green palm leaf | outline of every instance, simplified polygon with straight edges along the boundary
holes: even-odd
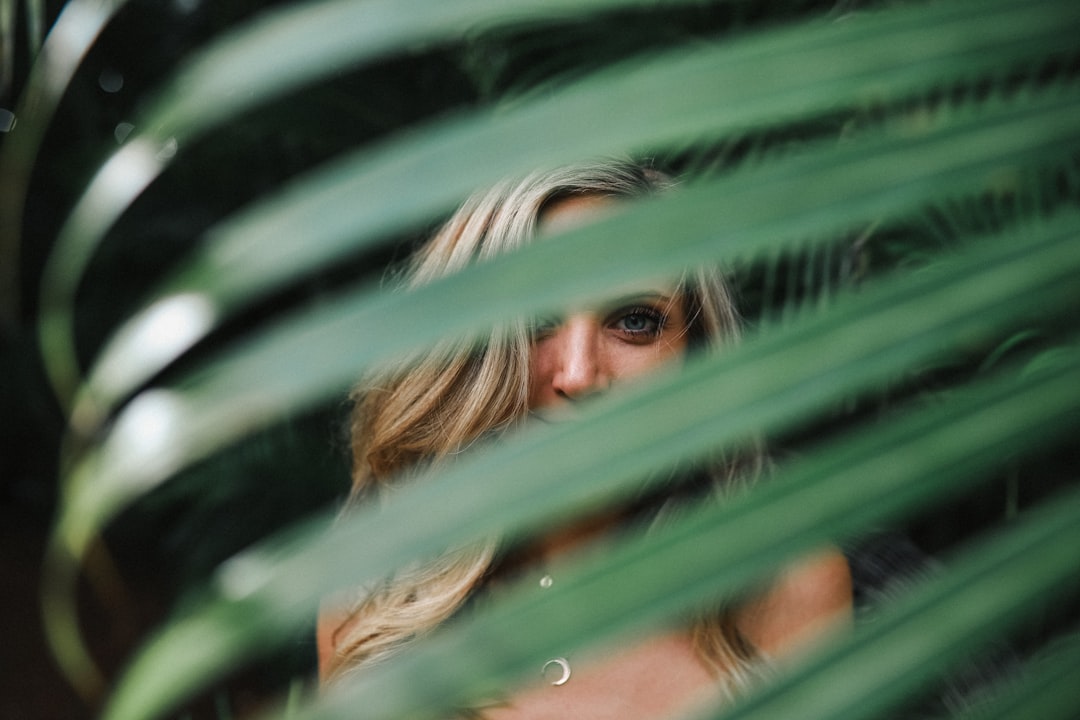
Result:
[[[674,527],[659,530],[580,567],[555,571],[561,582],[549,593],[524,592],[471,623],[454,629],[397,662],[370,671],[329,704],[343,717],[347,708],[364,707],[369,718],[434,716],[449,705],[488,696],[536,665],[535,659],[579,648],[582,636],[602,640],[644,624],[654,625],[722,593],[733,591],[802,550],[845,536],[945,493],[952,493],[1022,447],[1053,440],[1046,426],[1066,434],[1077,424],[1078,367],[1016,385],[1012,379],[932,413],[922,413],[820,451],[741,501],[700,510]],[[239,639],[226,637],[244,623],[252,643],[296,604],[306,605],[318,599],[318,591],[306,601],[296,593],[326,587],[320,573],[329,558],[304,557],[297,563],[254,556],[227,567],[223,582],[239,600],[225,601],[167,633],[148,652],[116,697],[113,718],[154,716],[166,707],[171,693],[187,691],[185,666],[199,676]],[[1023,592],[999,594],[1011,608],[1022,607],[1077,569],[1069,538],[1050,535],[1058,550],[1057,560],[1023,564]],[[359,536],[335,550],[355,564],[364,560],[354,549],[365,546],[373,558],[401,551],[399,543],[388,542],[389,549],[370,546],[389,528],[417,516],[407,500],[387,510],[385,524],[367,516]],[[962,638],[985,624],[985,616],[971,616],[963,626],[949,626]],[[986,591],[962,575],[949,578],[949,585],[977,595]],[[906,655],[881,651],[887,662],[913,662],[904,669],[916,682],[918,666]],[[1063,515],[1064,530],[1075,536],[1075,498]],[[509,644],[499,638],[500,628],[517,628]],[[259,576],[271,568],[282,574],[278,583]],[[425,678],[426,693],[414,692],[416,678]],[[847,664],[828,672],[852,672]],[[207,649],[205,638],[221,639]],[[986,611],[1005,612],[989,603]],[[860,655],[847,663],[866,663]]]
[[[1043,720],[1066,720],[1074,715],[1080,702],[1080,643],[1073,635],[1057,643],[1062,646],[1045,655],[1024,678],[994,698],[994,702],[982,705],[977,710],[966,714],[966,718],[984,720],[1024,717],[1037,717]]]
[[[1022,63],[1073,44],[1071,28],[1080,18],[1064,14],[1060,3],[1013,3],[972,2],[933,10],[870,16],[855,22],[777,31],[726,47],[688,52],[629,71],[618,69],[572,87],[555,96],[508,112],[463,119],[408,139],[404,148],[391,145],[333,165],[284,202],[275,199],[214,233],[209,252],[180,281],[176,293],[214,277],[230,277],[229,289],[217,289],[209,316],[214,323],[244,296],[262,294],[282,280],[282,273],[296,273],[358,249],[357,238],[369,241],[443,211],[473,189],[505,175],[595,155],[639,150],[707,134],[722,134],[768,120],[775,122],[857,104],[905,97],[920,88],[928,74],[946,83],[970,82],[1002,64]],[[43,290],[47,311],[42,331],[52,378],[63,399],[69,398],[78,376],[74,363],[71,320],[75,289],[89,259],[110,225],[162,167],[161,147],[178,143],[175,131],[134,138],[106,163],[62,229]],[[910,47],[923,48],[916,63],[909,54]],[[635,107],[634,113],[611,113],[622,107]],[[428,176],[430,182],[417,186],[418,175]],[[277,241],[269,249],[265,237]]]
[[[1058,506],[1035,515],[952,566],[948,574],[896,608],[891,615],[864,634],[783,683],[774,691],[755,699],[729,716],[746,720],[797,716],[809,719],[870,718],[919,688],[938,671],[1017,623],[1024,613],[1042,602],[1077,571],[1077,558],[1067,549],[1077,541],[1078,525],[1075,521],[1080,495],[1074,492],[1070,496],[1054,500]]]
[[[36,57],[27,84],[27,90],[15,114],[22,126],[19,131],[19,142],[6,142],[0,152],[0,259],[0,307],[13,314],[18,304],[18,244],[23,216],[23,205],[38,151],[55,112],[79,65],[102,30],[126,1],[74,0],[66,5],[42,46],[44,7],[40,0],[26,1],[31,55]],[[0,13],[15,14],[10,2],[3,2]],[[8,71],[14,64],[14,57],[4,57]],[[15,45],[13,37],[9,44],[12,56]]]
[[[768,244],[798,237],[825,238],[861,224],[914,212],[922,204],[948,193],[984,190],[989,179],[993,190],[1007,190],[1020,181],[1016,174],[1079,148],[1074,130],[1073,99],[1053,98],[999,115],[984,113],[972,121],[944,122],[935,131],[913,132],[908,129],[838,148],[831,144],[781,164],[768,165],[694,189],[621,219],[609,221],[590,241],[588,234],[528,250],[521,258],[452,279],[430,293],[448,292],[456,297],[455,306],[465,307],[462,287],[479,310],[489,306],[488,297],[508,296],[502,316],[477,317],[468,327],[426,312],[427,301],[423,292],[412,302],[417,310],[396,320],[382,300],[357,296],[355,317],[346,309],[340,326],[326,334],[339,342],[346,325],[364,337],[363,347],[349,349],[347,356],[358,363],[380,359],[453,333],[465,333],[513,313],[548,311],[559,301],[583,300],[585,291],[601,292],[617,282],[679,270],[697,261],[728,260],[763,252]],[[89,434],[114,405],[206,333],[248,296],[262,291],[288,268],[297,269],[296,250],[287,244],[276,252],[253,244],[254,239],[270,237],[272,226],[285,237],[304,238],[305,257],[316,257],[322,241],[393,208],[376,207],[378,197],[372,187],[335,191],[327,201],[321,187],[275,206],[272,217],[240,232],[240,247],[213,248],[172,289],[122,329],[113,345],[105,349],[74,411],[77,428]],[[173,331],[167,342],[146,343],[154,328],[166,323]],[[389,179],[379,173],[361,176],[366,185],[385,184]],[[621,257],[618,265],[610,262],[607,248],[619,242]],[[299,214],[294,227],[280,215]],[[356,376],[357,366],[346,369],[346,381]],[[369,208],[356,199],[377,198]],[[573,256],[576,264],[568,269],[563,258]],[[349,182],[337,177],[327,188]],[[157,349],[152,355],[141,349],[149,345]],[[517,296],[507,290],[529,288]],[[295,206],[313,205],[309,212]]]
[[[712,449],[718,443],[736,443],[758,428],[771,430],[799,420],[803,411],[813,411],[887,375],[1007,324],[1006,312],[1023,318],[1043,308],[1075,307],[1074,273],[1080,257],[1067,229],[1064,235],[1049,234],[1041,253],[1039,242],[1028,241],[1019,248],[1012,236],[977,250],[962,264],[946,263],[935,272],[897,282],[890,287],[848,298],[822,317],[761,338],[721,358],[703,360],[676,377],[600,405],[586,420],[508,443],[450,470],[440,481],[421,482],[400,491],[387,513],[358,513],[329,536],[297,556],[239,559],[224,570],[220,595],[240,600],[177,628],[179,635],[162,641],[165,655],[159,662],[178,678],[182,662],[204,673],[208,667],[232,662],[227,655],[267,641],[266,626],[285,621],[302,622],[322,594],[350,581],[360,582],[440,549],[485,536],[538,527],[574,507],[590,507],[638,487],[637,477],[682,458]],[[93,506],[72,504],[81,510],[70,522],[94,515]],[[413,527],[406,518],[425,517],[424,529]],[[209,635],[221,638],[221,645],[208,646],[203,639]]]
[[[694,262],[745,253],[798,231],[820,236],[854,226],[863,218],[918,206],[944,188],[963,187],[969,174],[980,181],[996,169],[1014,167],[1009,142],[1019,140],[1028,157],[1033,149],[1056,154],[1072,140],[1072,114],[1068,105],[1043,114],[1045,133],[1026,115],[1018,125],[989,123],[988,135],[962,125],[922,145],[885,141],[869,162],[864,148],[825,152],[822,158],[787,164],[753,183],[737,177],[725,188],[698,188],[611,221],[601,227],[534,245],[516,256],[489,263],[408,295],[360,295],[354,303],[341,302],[314,316],[304,316],[219,362],[212,374],[197,375],[173,391],[153,391],[126,408],[104,444],[72,472],[75,485],[61,530],[76,555],[95,530],[124,504],[178,470],[258,428],[288,408],[305,407],[344,390],[368,363],[387,359],[444,336],[474,332],[505,317],[552,309],[560,302],[604,291],[614,284],[679,269]],[[297,373],[313,352],[324,358],[320,374]],[[621,247],[621,263],[612,264],[607,249],[617,240]],[[430,309],[446,302],[460,311],[449,316]],[[123,362],[113,376],[120,382],[132,366]],[[818,181],[811,190],[803,180],[809,170]],[[984,166],[974,162],[989,148],[994,149]],[[927,168],[937,172],[921,182],[914,182]],[[576,257],[573,267],[563,269],[568,256]],[[685,232],[685,252],[676,244]],[[1042,278],[1026,276],[1036,286]],[[491,297],[506,298],[493,306]]]
[[[301,717],[432,717],[491,695],[538,669],[536,658],[613,641],[678,619],[755,581],[807,549],[852,537],[879,522],[906,522],[963,493],[983,493],[1000,467],[1063,448],[1080,424],[1077,349],[1069,325],[1080,303],[1080,216],[1072,208],[1080,189],[1076,63],[1080,5],[1062,0],[946,0],[884,7],[840,19],[834,4],[772,3],[743,35],[697,43],[690,32],[611,65],[598,51],[570,73],[578,77],[418,125],[348,151],[214,224],[92,358],[85,378],[75,360],[76,291],[97,279],[94,263],[119,220],[137,216],[136,200],[167,170],[195,163],[188,147],[275,99],[419,48],[452,46],[458,51],[571,24],[601,34],[620,31],[631,16],[658,18],[700,10],[698,0],[662,6],[643,0],[328,0],[276,3],[190,54],[141,105],[134,134],[102,164],[58,229],[42,280],[40,331],[44,361],[68,420],[60,507],[50,544],[43,597],[50,643],[69,676],[90,688],[95,670],[79,629],[76,587],[87,550],[124,512],[135,513],[172,479],[274,424],[338,398],[361,373],[448,338],[480,338],[500,323],[600,298],[617,285],[706,263],[763,268],[762,319],[746,342],[601,398],[566,425],[522,428],[404,486],[381,508],[365,507],[333,524],[329,515],[283,529],[228,560],[139,651],[108,702],[105,718],[159,717],[271,651],[309,621],[325,594],[383,578],[397,568],[478,538],[519,538],[665,482],[671,467],[768,437],[811,432],[804,457],[731,502],[702,504],[663,528],[610,540],[600,552],[568,559],[552,593],[518,589],[293,713]],[[1076,573],[1080,496],[1067,492],[1021,513],[1017,480],[1003,521],[940,578],[731,712],[739,718],[855,718],[876,716],[918,695],[932,678],[1031,615],[1040,598],[1065,593]],[[433,222],[475,188],[515,173],[611,153],[667,154],[703,171],[677,191],[638,203],[601,223],[544,241],[408,293],[353,281],[316,304],[280,311],[269,302],[314,274],[340,272],[352,259]],[[95,39],[125,3],[71,1],[50,34],[19,110],[20,125],[0,153],[0,294],[10,292],[22,211],[49,123]],[[1045,660],[1038,677],[1016,686],[983,715],[1071,716],[1074,647]],[[930,376],[948,376],[949,392],[839,433],[828,423],[839,407]],[[210,353],[204,343],[254,307],[273,317]],[[860,287],[838,287],[832,270],[841,251],[858,268]],[[964,363],[980,366],[973,383],[942,371]],[[895,257],[918,269],[878,274]],[[741,166],[726,155],[744,141],[749,148]],[[1021,372],[1008,360],[1041,349]],[[748,3],[716,3],[732,13],[750,12]],[[864,233],[846,250],[837,240]]]

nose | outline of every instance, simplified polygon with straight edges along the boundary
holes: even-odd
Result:
[[[557,396],[570,400],[579,400],[606,389],[611,380],[604,368],[601,356],[601,328],[598,321],[587,315],[568,317],[551,340],[557,363],[552,376],[552,389]]]

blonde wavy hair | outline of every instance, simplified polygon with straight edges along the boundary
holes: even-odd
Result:
[[[483,344],[467,341],[447,342],[391,369],[380,371],[360,383],[353,393],[354,410],[351,426],[353,462],[350,506],[376,497],[413,471],[448,459],[483,437],[490,437],[519,424],[528,414],[530,340],[525,321],[494,329]],[[674,184],[669,177],[641,164],[625,161],[602,161],[529,174],[470,197],[444,225],[411,258],[404,277],[408,287],[419,286],[528,243],[536,236],[540,215],[554,201],[578,194],[632,199],[662,192]],[[491,542],[449,552],[433,561],[402,571],[384,582],[357,592],[333,638],[334,654],[322,675],[327,682],[381,659],[454,615],[492,572],[498,544]],[[691,346],[731,343],[738,336],[738,320],[728,286],[716,267],[687,270],[679,286],[689,314]],[[747,685],[757,673],[755,651],[739,634],[727,608],[715,608],[690,623],[697,650],[728,692]],[[721,459],[711,462],[705,471],[713,488],[726,491],[739,475],[746,476],[746,457],[739,462]]]

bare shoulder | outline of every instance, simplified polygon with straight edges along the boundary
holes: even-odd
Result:
[[[777,574],[765,592],[743,605],[738,611],[737,622],[740,632],[762,652],[780,661],[800,654],[827,636],[850,626],[852,618],[853,598],[850,568],[844,555],[837,548],[829,548],[804,557],[785,567]]]

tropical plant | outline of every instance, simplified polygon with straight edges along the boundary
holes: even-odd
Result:
[[[90,697],[107,688],[104,718],[163,717],[304,633],[321,598],[466,541],[534,533],[556,518],[628,496],[675,463],[767,436],[779,456],[775,476],[730,503],[704,505],[672,525],[572,562],[542,599],[526,588],[433,636],[339,690],[280,709],[295,717],[440,717],[535,670],[535,658],[621,637],[739,590],[798,553],[891,523],[957,552],[944,573],[898,600],[873,622],[737,706],[735,718],[877,718],[915,701],[951,668],[1025,626],[1024,650],[1075,622],[1080,510],[1069,444],[1080,423],[1080,368],[1072,323],[1079,305],[1080,5],[1066,0],[947,0],[899,3],[583,0],[335,0],[153,4],[70,0],[56,18],[25,81],[0,161],[5,305],[16,308],[19,249],[29,298],[45,245],[39,302],[5,320],[36,316],[43,362],[66,419],[59,512],[51,540],[43,599],[51,646],[69,678]],[[575,423],[517,433],[408,484],[383,507],[363,509],[331,526],[333,465],[250,479],[245,456],[298,452],[289,428],[334,409],[363,370],[446,338],[480,334],[495,323],[602,296],[617,284],[706,262],[730,265],[746,301],[750,330],[739,348],[693,358],[683,371],[604,398]],[[388,263],[473,189],[530,169],[620,153],[646,158],[686,176],[680,191],[406,294],[378,282]],[[324,503],[320,514],[280,513],[241,538],[223,539],[242,508],[235,501],[208,527],[194,509],[178,521],[191,554],[208,535],[215,568],[153,633],[118,678],[103,678],[85,647],[75,604],[80,573],[100,583],[101,540],[114,551],[179,507],[204,508],[236,486]],[[981,712],[1002,717],[1074,717],[1078,709],[1075,642]],[[92,90],[99,118],[73,120]],[[8,38],[20,4],[1,2]],[[82,126],[86,139],[65,144],[61,132]],[[23,17],[44,17],[41,4],[25,2]]]

